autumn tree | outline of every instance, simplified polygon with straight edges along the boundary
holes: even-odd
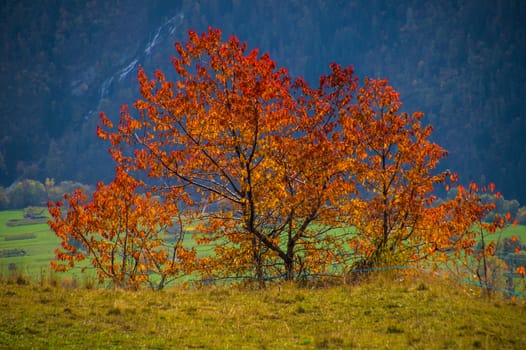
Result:
[[[471,255],[477,242],[481,242],[483,248],[473,257],[480,264],[476,271],[479,281],[489,281],[487,257],[494,255],[495,247],[493,242],[487,242],[485,235],[503,229],[510,221],[510,215],[494,215],[491,221],[486,221],[490,213],[495,210],[495,204],[484,202],[482,194],[491,194],[496,200],[500,196],[493,185],[481,189],[473,182],[466,191],[459,185],[457,198],[440,202],[435,195],[439,185],[448,187],[458,182],[458,176],[450,171],[437,172],[437,166],[447,153],[444,149],[431,141],[432,127],[423,125],[421,112],[410,114],[399,111],[401,107],[400,95],[383,79],[365,79],[356,96],[357,102],[350,107],[349,117],[342,125],[344,134],[358,135],[360,141],[350,142],[356,153],[354,174],[358,195],[347,203],[347,224],[354,229],[354,235],[349,241],[356,255],[354,267],[365,268],[382,265],[392,265],[418,262],[430,258],[452,259],[452,255],[440,254],[444,252],[467,255]]]
[[[66,271],[86,259],[96,270],[101,284],[108,279],[115,287],[136,289],[147,283],[160,290],[171,280],[192,270],[195,251],[183,248],[182,229],[173,237],[169,237],[167,230],[175,224],[173,219],[177,217],[177,208],[173,203],[163,202],[149,192],[138,193],[141,183],[121,168],[117,167],[115,180],[107,185],[99,183],[91,199],[80,189],[64,196],[67,202],[64,210],[64,202],[49,202],[49,210],[51,217],[49,223],[51,228],[61,240],[61,248],[56,250],[56,260],[51,263],[56,271]]]
[[[468,253],[475,243],[472,232],[473,224],[486,229],[481,220],[490,208],[475,197],[460,197],[439,204],[434,195],[437,185],[449,179],[456,182],[456,175],[438,171],[437,166],[447,152],[431,141],[432,128],[422,123],[423,113],[402,113],[399,93],[383,79],[365,79],[361,85],[351,68],[331,63],[329,74],[320,77],[318,86],[313,88],[303,79],[292,79],[284,68],[279,69],[269,55],[247,50],[247,45],[233,36],[222,42],[220,30],[211,28],[200,35],[190,30],[188,42],[174,44],[178,55],[172,58],[176,78],[172,83],[158,70],[153,79],[141,68],[138,75],[142,98],[135,102],[133,111],[123,105],[117,126],[102,112],[98,136],[111,142],[110,152],[117,165],[117,177],[113,184],[99,187],[90,203],[78,191],[71,197],[66,217],[62,218],[58,203],[51,207],[56,232],[63,240],[64,251],[56,254],[69,265],[84,257],[66,242],[73,234],[98,258],[92,261],[104,276],[114,279],[117,284],[143,283],[148,275],[142,271],[156,271],[163,278],[188,269],[187,262],[194,262],[193,253],[174,245],[171,261],[159,241],[158,232],[173,222],[175,214],[196,224],[195,242],[213,245],[213,254],[203,256],[195,263],[204,277],[254,277],[262,284],[266,276],[279,276],[290,280],[305,273],[328,272],[334,263],[346,263],[359,268],[415,262],[462,247]],[[82,233],[93,232],[103,237],[101,247],[83,238]],[[125,188],[135,188],[145,184],[145,193],[141,195]],[[115,265],[113,256],[120,256],[119,265]],[[128,251],[132,247],[141,247],[138,252]],[[153,200],[152,192],[163,200]]]
[[[357,135],[358,140],[352,139],[350,145],[356,151],[355,166],[356,172],[348,175],[354,177],[359,195],[341,204],[347,208],[347,224],[355,230],[349,243],[356,254],[354,268],[365,268],[387,264],[406,263],[420,258],[420,249],[422,245],[433,241],[432,231],[426,226],[428,216],[434,214],[429,210],[436,198],[433,194],[437,184],[444,181],[446,173],[436,172],[437,163],[447,154],[441,147],[430,141],[432,127],[422,125],[423,114],[419,112],[411,114],[400,111],[401,105],[399,94],[384,79],[365,79],[357,94],[356,101],[349,109],[348,116],[341,125],[345,135]]]
[[[457,257],[454,263],[464,267],[470,275],[474,275],[488,294],[492,294],[496,278],[495,273],[496,265],[505,269],[509,267],[495,255],[498,241],[494,235],[513,222],[510,213],[504,215],[496,214],[491,214],[491,221],[487,218],[496,208],[495,202],[486,202],[482,199],[492,196],[497,201],[502,194],[495,191],[495,185],[491,183],[487,186],[479,187],[474,181],[466,188],[460,185],[455,188],[456,196],[433,209],[441,213],[437,216],[442,219],[435,224],[435,231],[441,239],[442,245],[436,244],[433,249],[438,257],[440,251],[448,257],[441,260],[451,262],[451,256]],[[492,269],[490,265],[495,265]]]
[[[198,242],[215,243],[215,255],[202,260],[203,274],[232,273],[240,276],[250,272],[261,281],[265,274],[282,275],[289,279],[305,271],[317,271],[334,261],[333,241],[327,227],[318,224],[335,213],[331,199],[339,185],[342,172],[336,161],[341,148],[335,146],[330,136],[337,120],[331,113],[335,111],[319,101],[319,91],[310,89],[303,80],[292,81],[285,69],[278,69],[267,53],[260,55],[256,49],[247,53],[246,44],[233,37],[222,43],[220,30],[211,29],[200,36],[190,30],[187,44],[176,43],[178,56],[172,59],[178,78],[173,84],[159,70],[151,81],[143,70],[139,70],[139,81],[143,98],[134,104],[139,113],[136,118],[125,107],[117,129],[112,129],[110,120],[103,115],[103,123],[110,128],[99,128],[99,134],[112,142],[114,158],[130,171],[145,172],[150,179],[162,179],[163,183],[174,189],[184,188],[194,198],[194,215],[200,219]],[[198,209],[199,203],[216,209],[212,212]]]

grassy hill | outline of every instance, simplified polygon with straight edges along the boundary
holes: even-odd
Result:
[[[463,349],[470,348],[493,349],[526,349],[526,309],[523,298],[517,304],[501,299],[483,299],[479,288],[468,284],[461,285],[427,273],[410,276],[397,275],[400,271],[374,275],[369,281],[358,284],[316,288],[303,288],[290,284],[273,285],[264,290],[214,285],[184,287],[180,285],[161,292],[144,291],[130,292],[118,290],[77,288],[81,284],[94,287],[90,281],[78,282],[70,273],[60,282],[46,271],[58,241],[45,224],[7,226],[8,220],[21,219],[22,211],[0,212],[0,250],[23,250],[26,255],[0,258],[0,349],[58,348],[62,349],[123,348],[167,349],[178,348],[229,349],[317,349],[380,348],[403,349]],[[24,278],[19,279],[4,277],[10,264],[15,264]],[[524,226],[507,228],[503,236],[514,234],[526,239]],[[36,283],[27,283],[27,275]]]
[[[353,349],[526,349],[526,309],[524,305],[498,299],[483,299],[479,291],[427,274],[403,278],[391,275],[374,275],[369,281],[358,284],[311,288],[288,284],[274,285],[262,290],[229,286],[192,286],[186,289],[174,288],[161,292],[145,290],[137,292],[102,289],[76,289],[54,286],[48,283],[19,285],[5,280],[0,283],[0,348],[11,349],[59,348],[64,349],[123,348],[148,349]]]

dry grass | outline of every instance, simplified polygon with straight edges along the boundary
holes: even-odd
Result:
[[[377,275],[369,281],[354,285],[308,288],[290,284],[274,285],[264,290],[227,286],[192,287],[188,289],[174,288],[161,292],[144,291],[134,292],[114,290],[77,288],[83,283],[70,284],[60,283],[19,284],[5,280],[0,285],[0,348],[12,349],[46,348],[75,349],[111,348],[176,349],[194,348],[209,349],[421,349],[517,349],[526,348],[526,309],[524,305],[501,300],[486,300],[480,297],[478,290],[471,291],[448,281],[434,279],[428,275],[401,279]]]

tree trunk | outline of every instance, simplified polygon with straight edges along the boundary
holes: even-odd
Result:
[[[260,288],[264,288],[265,286],[265,278],[263,268],[263,263],[262,254],[261,250],[262,246],[261,240],[254,236],[252,240],[253,250],[253,262],[255,270],[256,275],[256,279],[258,282]]]

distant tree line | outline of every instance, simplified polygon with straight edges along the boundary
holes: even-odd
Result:
[[[0,210],[15,209],[20,209],[32,206],[46,206],[47,201],[56,201],[62,199],[64,194],[72,191],[77,188],[81,188],[89,193],[92,192],[92,186],[72,181],[62,181],[57,183],[52,179],[47,178],[43,183],[37,180],[27,179],[18,181],[6,188],[0,186]]]

